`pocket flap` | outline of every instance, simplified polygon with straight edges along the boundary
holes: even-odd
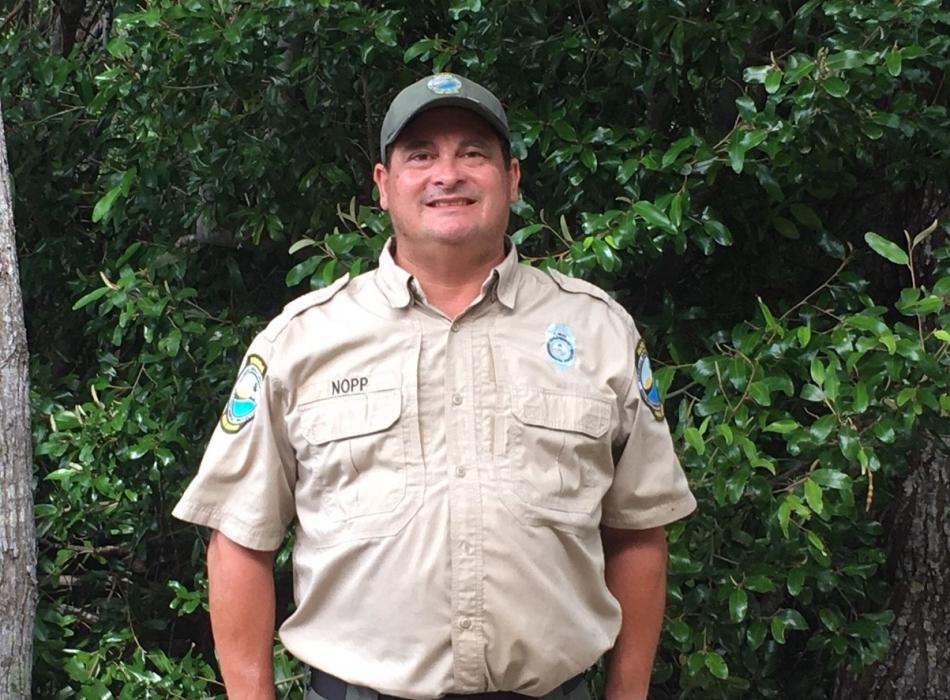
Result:
[[[398,388],[386,390],[341,396],[324,399],[308,404],[306,408],[304,435],[311,444],[319,445],[334,441],[373,433],[385,430],[394,425],[401,415],[401,392]]]
[[[581,395],[524,387],[517,387],[512,391],[512,411],[516,418],[525,424],[559,430],[581,433],[598,439],[605,434],[609,426],[611,412],[610,403],[602,399]]]

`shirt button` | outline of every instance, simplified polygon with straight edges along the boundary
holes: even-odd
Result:
[[[459,626],[463,629],[467,630],[471,628],[472,624],[471,620],[467,618],[462,618],[459,622]]]
[[[460,328],[460,323],[456,322],[453,322],[450,328],[453,333],[455,333],[459,332]]]
[[[464,467],[458,466],[455,471],[456,476],[460,478],[464,478],[466,474],[466,471]]]
[[[453,405],[458,406],[462,404],[463,400],[463,398],[461,394],[457,393],[453,395],[451,400]]]

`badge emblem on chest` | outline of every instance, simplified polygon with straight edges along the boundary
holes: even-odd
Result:
[[[577,355],[575,337],[570,327],[564,324],[554,323],[549,326],[546,332],[546,350],[549,357],[557,366],[565,369],[574,365]]]
[[[641,339],[636,348],[637,364],[637,380],[641,396],[656,419],[661,421],[664,417],[664,412],[658,386],[652,370],[645,344]]]
[[[239,374],[224,412],[221,417],[221,426],[224,431],[230,433],[236,433],[246,424],[252,420],[256,411],[260,392],[267,369],[266,364],[260,356],[252,354],[247,359]]]

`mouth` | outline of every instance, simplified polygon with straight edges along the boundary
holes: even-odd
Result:
[[[474,204],[476,200],[466,197],[443,197],[426,202],[426,206],[430,208],[450,208],[465,207]]]

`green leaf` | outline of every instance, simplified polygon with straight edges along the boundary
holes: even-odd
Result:
[[[758,649],[764,641],[768,632],[766,625],[758,621],[756,621],[750,625],[746,632],[746,638],[749,642],[750,647],[754,650]]]
[[[717,244],[724,246],[731,246],[733,243],[733,238],[731,233],[727,227],[719,221],[710,219],[704,222],[704,229]]]
[[[96,289],[82,296],[73,304],[72,309],[74,311],[82,308],[106,295],[111,291],[109,287],[105,286]]]
[[[683,644],[689,641],[691,637],[691,630],[688,624],[681,620],[674,620],[669,623],[669,631],[674,640],[681,644]]]
[[[885,57],[885,62],[888,73],[894,77],[898,77],[902,70],[902,55],[901,51],[892,49],[888,51]]]
[[[800,395],[803,399],[813,402],[822,402],[825,398],[824,392],[816,386],[812,384],[805,384],[802,388]]]
[[[799,231],[796,225],[788,219],[780,216],[775,216],[772,220],[773,225],[780,235],[792,240],[797,240],[801,237]]]
[[[867,232],[864,237],[865,240],[872,249],[881,256],[895,264],[902,265],[907,265],[909,261],[908,254],[896,244],[874,232]]]
[[[846,96],[850,92],[850,88],[849,84],[839,77],[835,76],[830,76],[821,81],[822,88],[831,96],[839,98]]]
[[[519,246],[527,239],[545,228],[544,224],[531,224],[517,230],[511,234],[511,239],[514,244]]]
[[[773,581],[768,577],[762,574],[757,574],[747,578],[745,581],[745,588],[760,593],[770,593],[775,591],[776,587]]]
[[[817,354],[812,359],[810,365],[810,375],[815,384],[819,387],[823,385],[825,377],[825,368]]]
[[[765,82],[768,72],[772,69],[772,65],[765,65],[761,66],[751,66],[744,69],[743,74],[743,79],[746,83],[755,84],[761,84]]]
[[[713,676],[721,680],[727,679],[729,675],[728,667],[721,655],[715,652],[707,652],[705,658],[705,666]]]
[[[802,326],[797,329],[797,336],[801,347],[805,348],[809,345],[812,333],[810,327],[806,326]]]
[[[414,59],[423,54],[436,48],[437,44],[436,40],[427,38],[415,42],[403,53],[403,61],[408,64]]]
[[[867,386],[865,382],[861,381],[854,385],[852,409],[855,413],[861,413],[865,411],[869,404],[869,395]]]
[[[782,620],[777,617],[773,617],[770,626],[773,639],[780,644],[785,644],[785,626]]]
[[[742,137],[739,130],[734,130],[728,146],[727,151],[731,167],[736,174],[741,174],[744,166],[745,156],[747,148],[742,143]]]
[[[685,430],[684,436],[690,447],[692,447],[695,452],[700,455],[704,454],[705,450],[705,444],[701,435],[698,429],[691,426]]]
[[[768,70],[765,80],[765,89],[768,94],[775,94],[781,86],[783,74],[781,70],[773,67]]]
[[[736,589],[730,594],[729,603],[730,615],[733,622],[739,623],[745,618],[748,607],[748,594],[742,589]]]
[[[790,595],[797,597],[801,592],[803,588],[806,576],[804,570],[800,568],[795,568],[790,571],[787,577],[787,589]]]
[[[621,185],[626,183],[636,171],[640,164],[640,161],[636,159],[626,159],[618,169],[616,179]]]
[[[773,432],[781,434],[786,434],[795,430],[800,427],[798,423],[791,419],[784,419],[768,424],[764,429],[765,432]]]
[[[481,0],[453,0],[450,6],[449,11],[450,15],[453,20],[458,20],[463,14],[470,13],[478,13],[482,8]]]
[[[823,444],[837,424],[837,417],[833,414],[828,414],[818,419],[810,426],[809,431],[816,443]]]
[[[633,205],[632,210],[649,224],[675,234],[676,230],[665,213],[658,208],[651,202],[644,200],[640,200]]]
[[[573,142],[577,142],[578,139],[576,131],[573,126],[563,119],[558,119],[554,121],[552,126],[559,137],[567,141]]]
[[[824,511],[823,497],[821,487],[814,481],[810,478],[805,480],[804,487],[805,499],[809,507],[813,511],[820,514]]]
[[[109,190],[103,197],[98,200],[94,207],[92,216],[92,220],[95,224],[100,221],[109,214],[115,201],[122,191],[122,185],[117,185]]]
[[[802,225],[820,232],[823,228],[822,222],[816,212],[809,206],[802,204],[791,204],[790,210],[795,219]]]

